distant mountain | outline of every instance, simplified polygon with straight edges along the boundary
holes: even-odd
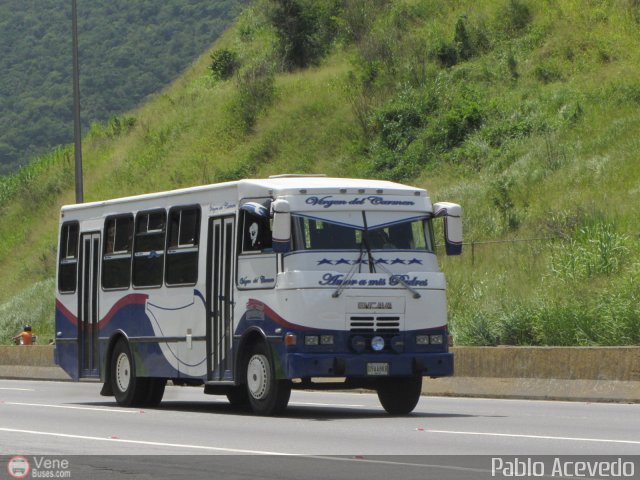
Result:
[[[132,108],[148,95],[166,85],[218,38],[239,12],[239,6],[244,0],[77,0],[82,116],[84,130],[91,122],[101,121]],[[72,104],[71,2],[56,0],[1,0],[0,5],[0,173],[6,173],[25,163],[35,154],[41,153],[56,145],[73,141]]]

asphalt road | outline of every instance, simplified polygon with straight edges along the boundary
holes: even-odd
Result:
[[[559,456],[610,455],[616,457],[640,454],[640,405],[431,397],[423,397],[413,414],[402,417],[389,417],[381,407],[375,394],[358,393],[294,391],[286,415],[276,418],[257,417],[231,408],[224,397],[205,396],[201,388],[168,386],[163,401],[158,409],[134,409],[117,407],[113,399],[99,396],[100,385],[95,383],[52,382],[0,380],[0,462],[5,463],[14,455],[24,455],[34,469],[37,459],[66,459],[71,463],[71,478],[174,478],[187,472],[192,478],[317,478],[325,480],[329,478],[440,478],[491,478],[492,458],[518,456],[521,460],[545,454],[548,461]],[[640,463],[636,457],[635,476],[640,479]],[[0,464],[0,480],[7,470]]]

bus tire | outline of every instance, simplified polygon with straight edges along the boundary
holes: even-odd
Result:
[[[382,380],[378,385],[377,392],[380,403],[387,412],[392,415],[405,415],[412,412],[420,399],[422,387],[422,377],[410,377],[408,378],[395,378]]]
[[[290,397],[291,389],[291,382],[288,380],[276,380],[275,369],[270,352],[266,344],[260,342],[251,349],[247,358],[245,371],[246,375],[245,379],[249,402],[254,413],[266,416],[277,415],[283,412],[286,408]]]
[[[248,391],[245,385],[240,385],[238,386],[230,387],[226,394],[227,399],[231,405],[236,408],[243,409],[249,406],[249,396]]]
[[[148,392],[148,379],[142,378],[136,376],[135,362],[127,341],[121,338],[115,345],[111,359],[111,377],[112,389],[117,403],[121,406],[129,407],[142,405],[146,399]]]
[[[148,378],[147,381],[148,385],[147,394],[142,406],[149,407],[157,407],[161,403],[164,393],[166,385],[167,380],[164,378]]]

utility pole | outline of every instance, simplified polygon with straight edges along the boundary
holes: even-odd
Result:
[[[72,0],[72,40],[73,62],[73,91],[74,113],[75,172],[75,181],[76,203],[83,203],[83,190],[81,136],[80,109],[79,65],[78,54],[77,27],[77,15],[76,0]]]

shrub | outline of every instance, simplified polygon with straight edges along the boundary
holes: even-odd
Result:
[[[465,139],[469,135],[482,126],[484,119],[483,109],[480,104],[475,93],[467,89],[463,89],[454,99],[449,108],[433,122],[428,131],[428,138],[431,145],[441,150],[446,150],[460,145]]]
[[[497,23],[502,26],[503,30],[510,35],[514,35],[519,33],[525,29],[532,21],[532,15],[530,10],[526,3],[521,0],[510,0],[498,13]]]
[[[339,20],[339,29],[342,36],[349,42],[358,42],[364,38],[370,30],[375,20],[375,11],[370,2],[364,2],[360,0],[344,0],[342,10]]]
[[[536,344],[536,340],[534,332],[533,316],[533,307],[526,306],[517,304],[515,305],[505,305],[500,313],[496,313],[497,321],[497,329],[499,344],[506,345],[531,345]]]
[[[460,17],[457,21],[455,27],[454,43],[455,43],[457,51],[457,55],[463,60],[467,60],[471,58],[473,54],[473,50],[467,29],[465,25],[465,17]]]
[[[490,185],[489,195],[493,204],[501,215],[504,228],[507,230],[514,230],[518,227],[520,222],[515,209],[515,204],[512,195],[514,184],[513,179],[503,175],[494,180]]]
[[[590,278],[597,275],[611,275],[620,271],[629,252],[626,243],[628,239],[625,235],[618,234],[611,223],[600,222],[580,228],[575,236],[556,245],[552,252],[551,261],[551,270],[560,280],[576,280]]]
[[[371,174],[377,177],[395,180],[405,180],[415,176],[426,163],[430,157],[426,151],[424,141],[417,141],[426,123],[428,114],[435,109],[435,98],[430,94],[406,86],[403,90],[392,100],[380,107],[371,115],[370,128],[375,137],[370,146],[371,167]]]
[[[405,101],[401,100],[384,106],[376,113],[373,121],[374,125],[374,130],[379,134],[382,144],[387,148],[398,153],[404,152],[409,145],[415,140],[417,130],[424,126],[424,120],[419,103]]]
[[[485,312],[480,312],[476,311],[467,316],[459,317],[452,323],[452,329],[455,345],[462,345],[489,346],[494,346],[498,344],[499,338],[498,330],[495,322],[492,318],[492,315]]]
[[[255,124],[258,114],[271,104],[275,95],[275,82],[272,66],[266,61],[260,61],[255,64],[248,66],[241,71],[238,76],[238,94],[231,105],[231,110],[239,123],[241,129],[245,132],[249,132]]]
[[[583,322],[586,318],[584,309],[577,305],[570,304],[566,305],[552,303],[539,306],[533,320],[533,327],[538,345],[546,345],[567,346],[576,345],[581,321]],[[584,346],[586,338],[583,333],[581,342]]]
[[[429,161],[431,157],[425,154],[425,150],[421,142],[414,142],[408,147],[406,152],[399,154],[382,146],[378,142],[372,145],[370,150],[371,162],[369,171],[367,172],[369,176],[386,180],[397,181],[407,181],[415,178]]]
[[[497,148],[501,146],[510,139],[521,139],[530,135],[533,130],[533,123],[529,116],[523,115],[519,112],[513,112],[511,116],[507,118],[502,118],[498,119],[494,118],[492,124],[488,125],[482,129],[480,133],[487,141],[491,147]]]
[[[227,49],[219,49],[210,54],[211,62],[209,68],[212,72],[212,76],[217,80],[227,80],[234,74],[238,66],[238,57],[235,52]]]
[[[553,63],[548,62],[546,63],[537,65],[534,70],[535,77],[541,82],[546,84],[554,82],[563,80],[563,77],[559,67]]]
[[[458,63],[458,51],[455,44],[442,41],[435,50],[434,55],[440,66],[444,68],[452,67]]]
[[[105,132],[108,137],[112,138],[128,132],[135,126],[136,122],[135,117],[127,116],[117,117],[119,116],[111,117],[107,123],[107,127]]]

